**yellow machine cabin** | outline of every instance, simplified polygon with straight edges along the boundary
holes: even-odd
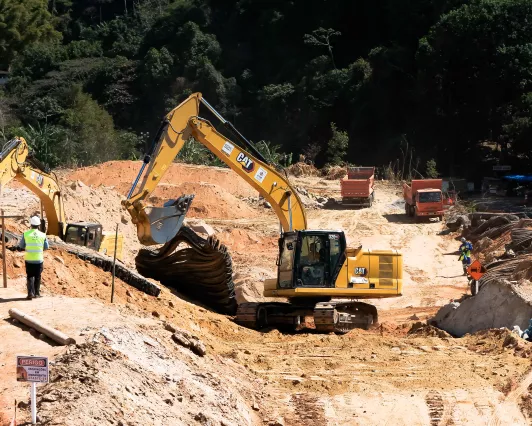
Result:
[[[265,281],[264,297],[314,297],[325,296],[339,298],[384,298],[402,296],[402,256],[397,250],[371,250],[359,248],[354,249],[346,248],[345,236],[342,231],[312,231],[285,232],[280,240],[280,252],[278,264],[278,278]]]

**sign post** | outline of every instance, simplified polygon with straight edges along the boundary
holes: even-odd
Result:
[[[115,235],[114,254],[113,258],[112,275],[112,286],[111,303],[113,303],[114,299],[115,278],[115,274],[116,256],[117,249],[118,233],[119,225],[117,222],[116,226]]]
[[[31,398],[31,410],[32,424],[36,425],[37,421],[36,394],[36,383],[47,383],[49,379],[49,365],[47,357],[27,356],[17,356],[17,369],[16,371],[17,381],[30,382],[31,386],[30,394]]]

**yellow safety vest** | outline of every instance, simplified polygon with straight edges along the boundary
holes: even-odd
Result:
[[[46,234],[36,229],[32,229],[24,232],[23,236],[25,243],[25,260],[33,262],[43,262],[44,258],[43,259],[44,243],[46,239]]]

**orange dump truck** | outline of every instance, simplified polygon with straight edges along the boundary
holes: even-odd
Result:
[[[405,211],[408,216],[415,216],[417,220],[423,217],[438,217],[441,221],[443,218],[444,210],[442,192],[442,179],[425,179],[423,180],[412,180],[411,186],[403,182],[403,192],[405,203]]]
[[[365,205],[371,207],[375,197],[374,184],[374,175],[375,167],[350,167],[347,176],[341,180],[341,188],[342,204]]]

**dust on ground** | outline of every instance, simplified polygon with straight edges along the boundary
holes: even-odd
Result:
[[[33,338],[27,331],[3,320],[0,329],[9,350],[0,349],[2,370],[0,411],[9,418],[15,398],[27,402],[27,386],[16,383],[10,369],[16,353],[32,352],[55,357],[60,363],[53,367],[53,382],[40,388],[39,410],[50,424],[88,425],[99,424],[132,424],[369,425],[373,424],[406,425],[481,425],[485,424],[516,425],[530,423],[527,406],[530,360],[514,347],[504,346],[504,334],[476,334],[457,339],[423,331],[408,335],[412,324],[430,317],[442,305],[465,294],[467,285],[455,252],[459,244],[449,236],[439,235],[443,224],[436,222],[416,224],[404,215],[400,188],[378,181],[376,201],[371,209],[309,210],[310,228],[343,229],[351,246],[361,244],[369,248],[397,248],[403,253],[405,266],[404,297],[378,301],[382,327],[368,331],[355,330],[343,336],[315,334],[310,330],[285,335],[276,330],[254,331],[236,325],[229,317],[218,315],[164,287],[159,298],[150,297],[117,280],[115,303],[110,305],[110,275],[70,255],[54,250],[45,254],[44,298],[29,302],[17,299],[24,295],[23,261],[20,253],[8,253],[9,289],[0,289],[0,312],[5,320],[9,308],[17,307],[72,335],[81,346],[67,349]],[[208,188],[211,194],[202,201],[208,206],[201,214],[232,252],[240,299],[260,300],[263,279],[275,276],[278,223],[271,211],[239,199],[258,195],[227,169],[173,165],[163,183],[168,185],[164,191],[184,185]],[[116,223],[122,212],[104,206],[117,205],[133,181],[140,164],[133,162],[115,162],[60,175],[63,182],[84,182],[70,193],[67,208],[83,200],[82,191],[89,192],[83,215],[100,206],[98,221]],[[299,177],[293,183],[315,194],[339,198],[339,183],[316,177]],[[193,334],[204,343],[207,353],[203,358],[173,342],[171,330],[177,328]],[[223,197],[234,212],[238,203],[252,210],[254,217],[231,217],[214,208]],[[124,235],[128,243],[137,244],[134,235]],[[28,419],[28,409],[22,409],[22,419]]]

